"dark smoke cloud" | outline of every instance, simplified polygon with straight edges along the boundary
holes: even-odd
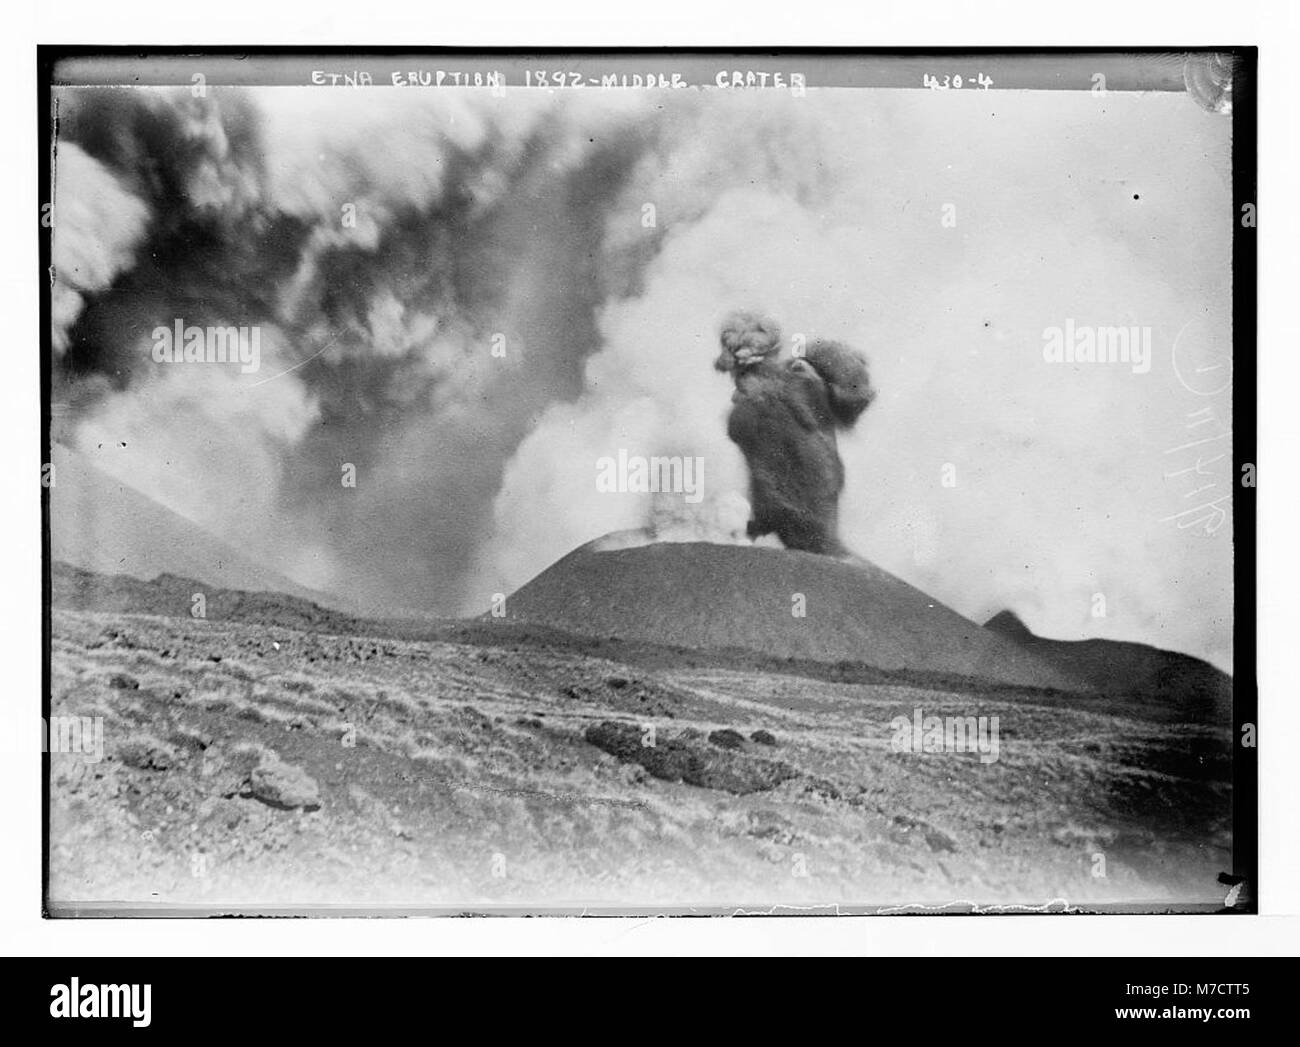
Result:
[[[746,532],[752,539],[775,533],[788,548],[830,555],[844,555],[847,551],[839,537],[839,499],[844,487],[844,467],[837,448],[836,431],[851,428],[875,396],[864,357],[838,342],[816,341],[797,357],[780,358],[781,333],[777,323],[756,313],[740,312],[727,317],[720,334],[722,349],[714,367],[732,375],[736,386],[727,423],[728,436],[743,451],[750,474],[751,515]]]
[[[251,454],[258,443],[273,475],[246,478],[264,490],[212,490],[212,501],[243,506],[247,541],[274,558],[291,549],[316,549],[321,570],[315,581],[384,605],[450,612],[459,609],[474,551],[491,527],[491,503],[506,463],[546,405],[580,393],[583,361],[599,347],[595,311],[627,273],[601,252],[606,217],[652,138],[631,121],[596,122],[604,132],[583,139],[577,163],[573,130],[560,115],[541,110],[524,124],[503,129],[489,123],[456,139],[433,125],[391,172],[364,166],[385,143],[356,140],[323,156],[278,156],[291,150],[249,97],[212,88],[203,99],[186,90],[66,92],[59,102],[59,146],[85,154],[146,209],[149,218],[127,261],[105,286],[80,290],[80,311],[56,333],[56,400],[69,405],[56,438],[75,442],[79,425],[102,409],[98,422],[153,410],[165,425],[171,402],[176,429],[196,428],[178,412],[213,389],[182,388],[186,374],[161,375],[150,355],[149,333],[159,324],[260,325],[272,334],[261,372],[220,395],[264,404],[260,415],[292,414],[302,423],[268,435],[247,427],[236,435]],[[200,431],[220,454],[232,453],[221,433]],[[339,484],[344,462],[356,467],[356,489]],[[211,524],[227,531],[232,524],[214,503]],[[339,222],[344,204],[354,208],[355,231]],[[418,118],[409,133],[386,141],[420,139]],[[65,184],[65,203],[80,194]],[[491,355],[501,337],[505,356]]]

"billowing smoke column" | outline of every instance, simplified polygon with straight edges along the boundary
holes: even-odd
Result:
[[[54,438],[123,481],[309,587],[350,594],[361,608],[456,611],[469,592],[476,607],[491,594],[467,574],[485,532],[503,468],[547,404],[579,394],[584,359],[600,346],[595,313],[637,267],[602,250],[608,215],[655,135],[631,118],[645,103],[602,95],[576,104],[520,92],[505,101],[479,91],[357,93],[344,98],[308,88],[211,88],[200,98],[184,88],[60,89],[54,215]],[[153,329],[194,325],[259,329],[261,370],[158,363],[151,352]],[[355,469],[355,489],[340,484],[345,464]]]
[[[835,431],[852,427],[874,398],[866,361],[859,353],[836,341],[815,341],[799,356],[781,358],[779,328],[771,319],[752,313],[739,311],[726,318],[721,333],[722,352],[714,362],[717,370],[732,373],[736,386],[728,422],[728,436],[742,450],[750,471],[751,517],[746,529],[751,539],[775,533],[787,548],[829,555],[844,555],[848,552],[838,537],[838,503],[844,484],[844,468],[838,452]]]

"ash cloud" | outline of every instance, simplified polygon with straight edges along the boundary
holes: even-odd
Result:
[[[839,499],[844,487],[844,467],[838,452],[836,432],[851,429],[875,397],[864,356],[839,342],[818,340],[796,356],[782,355],[780,329],[773,319],[743,310],[727,316],[720,334],[721,351],[714,363],[715,369],[731,375],[736,386],[727,423],[727,435],[744,453],[748,469],[751,515],[745,532],[752,539],[775,533],[787,548],[835,556],[849,553],[839,537]]]

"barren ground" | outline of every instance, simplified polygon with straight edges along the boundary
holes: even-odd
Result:
[[[1022,688],[838,681],[721,657],[682,660],[630,648],[626,663],[592,654],[600,645],[507,633],[485,642],[486,626],[443,630],[443,638],[402,640],[376,622],[372,635],[333,635],[253,622],[68,609],[57,602],[53,613],[52,716],[103,717],[104,759],[52,753],[49,899],[54,912],[85,911],[116,902],[232,911],[247,906],[389,905],[471,912],[530,907],[592,908],[833,906],[856,907],[1129,904],[1158,909],[1222,903],[1217,874],[1231,867],[1229,729],[1181,722],[1167,710]],[[983,764],[977,754],[891,752],[892,718],[923,714],[1000,717],[1000,759]]]

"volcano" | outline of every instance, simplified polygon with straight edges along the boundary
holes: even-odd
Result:
[[[55,467],[55,482],[50,489],[50,536],[52,560],[87,571],[151,580],[160,575],[174,575],[228,590],[283,593],[335,610],[354,610],[343,598],[303,586],[213,534],[201,525],[164,506],[137,489],[99,469],[89,458],[56,442],[52,460]]]
[[[930,596],[866,560],[835,558],[787,549],[694,542],[663,542],[634,546],[614,535],[577,548],[506,599],[505,618],[545,625],[573,634],[715,650],[743,649],[770,657],[867,664],[882,669],[941,674],[1035,687],[1085,690],[1087,685],[1013,641],[970,620]]]

